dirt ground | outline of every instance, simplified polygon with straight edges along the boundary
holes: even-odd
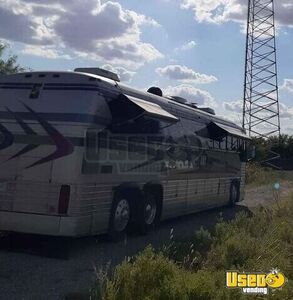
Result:
[[[279,192],[276,192],[273,187],[273,185],[267,185],[256,187],[252,187],[248,186],[246,189],[245,195],[245,199],[241,204],[246,206],[252,209],[260,205],[264,206],[269,205],[276,202],[279,198],[286,198],[291,194],[293,193],[293,181],[287,181],[281,181],[280,184],[280,188]]]

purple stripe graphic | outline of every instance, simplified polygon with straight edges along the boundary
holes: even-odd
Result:
[[[34,167],[57,159],[71,154],[74,150],[74,145],[61,134],[61,133],[45,120],[38,115],[35,111],[25,104],[23,102],[23,104],[32,114],[48,134],[49,136],[56,146],[56,151],[50,155],[44,158],[43,158],[29,166],[26,169]]]

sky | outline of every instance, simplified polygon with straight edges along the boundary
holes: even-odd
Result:
[[[247,12],[247,0],[150,0],[146,1],[130,0],[111,1],[95,0],[0,0],[0,40],[9,44],[11,53],[16,54],[21,65],[36,70],[72,70],[77,67],[102,67],[118,73],[124,83],[139,89],[146,90],[151,86],[159,86],[165,94],[182,96],[203,106],[213,107],[217,114],[241,124],[244,74],[245,48],[245,31]],[[280,105],[282,132],[293,134],[293,0],[275,0],[277,36],[277,50],[280,97]]]

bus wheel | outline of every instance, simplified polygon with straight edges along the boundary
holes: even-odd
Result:
[[[117,196],[114,200],[112,206],[108,235],[111,241],[118,241],[124,238],[126,234],[127,229],[130,222],[130,216],[131,212],[130,203],[128,199],[124,196]]]
[[[143,206],[143,215],[140,221],[140,230],[142,234],[146,234],[150,231],[154,229],[158,221],[159,217],[159,209],[158,200],[155,194],[153,193],[147,193],[145,196]]]
[[[230,188],[230,195],[229,206],[231,207],[235,206],[236,202],[240,201],[239,200],[240,195],[240,191],[239,182],[236,180],[232,182]]]

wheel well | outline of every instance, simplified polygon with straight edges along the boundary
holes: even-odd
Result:
[[[138,213],[141,207],[142,202],[143,204],[143,199],[144,195],[142,190],[141,189],[138,184],[134,183],[124,183],[114,188],[114,192],[112,204],[112,208],[114,202],[117,197],[124,197],[128,199],[129,201],[132,217],[132,221],[135,221],[138,216]]]
[[[126,197],[130,200],[134,200],[137,196],[143,197],[143,195],[139,187],[129,186],[122,186],[120,187],[115,189],[114,192],[114,198],[121,195]]]
[[[143,199],[147,193],[151,193],[156,195],[158,202],[158,217],[161,217],[163,201],[163,188],[161,184],[157,183],[148,183],[144,185],[142,189],[137,183],[124,183],[114,189],[114,194],[113,201],[117,197],[127,197],[130,202],[131,210],[133,213],[132,221],[135,222],[137,217],[138,219],[140,215],[139,212],[141,211],[143,203],[144,203]]]
[[[231,182],[231,186],[234,185],[236,185],[239,189],[240,185],[240,179],[233,179]]]

